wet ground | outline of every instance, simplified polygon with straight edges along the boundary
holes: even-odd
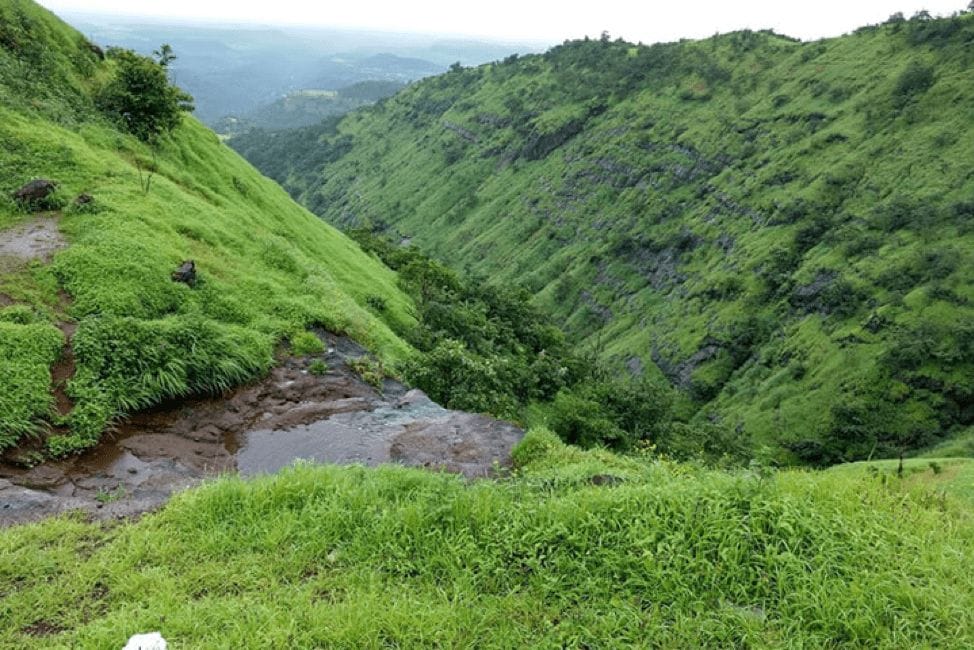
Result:
[[[49,260],[53,253],[65,247],[67,242],[58,230],[57,215],[42,215],[0,231],[0,271],[9,270],[27,261],[36,259]]]
[[[366,352],[350,340],[321,332],[328,346],[328,372],[320,377],[307,371],[308,359],[286,358],[266,379],[221,396],[168,403],[130,418],[88,453],[67,460],[28,467],[17,464],[11,454],[0,465],[0,525],[34,520],[64,511],[80,509],[97,518],[127,517],[159,507],[175,492],[222,473],[237,472],[246,476],[274,472],[300,459],[328,463],[372,465],[394,463],[460,473],[470,478],[485,477],[509,463],[510,451],[523,434],[516,426],[487,417],[443,409],[419,391],[407,391],[402,385],[388,379],[380,392],[364,382],[344,362]]]

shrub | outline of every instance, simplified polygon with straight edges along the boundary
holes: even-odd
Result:
[[[150,58],[139,55],[129,50],[111,49],[110,54],[117,66],[116,76],[97,93],[96,102],[101,110],[124,128],[143,141],[152,141],[179,125],[183,111],[193,111],[192,97],[169,83],[165,67]]]
[[[368,356],[364,356],[348,361],[349,367],[357,373],[367,383],[381,391],[385,377],[385,371],[382,363],[378,360]]]
[[[387,303],[385,299],[380,296],[374,295],[368,295],[365,300],[367,306],[376,311],[381,312],[385,311],[387,308]]]
[[[327,373],[328,369],[328,365],[321,359],[315,359],[310,363],[308,367],[308,371],[312,374],[317,376],[321,376]]]
[[[665,434],[673,419],[673,393],[671,388],[662,381],[647,377],[607,379],[593,375],[572,388],[560,391],[547,409],[547,426],[565,441],[584,447],[603,446],[624,450],[632,449],[639,441],[658,442],[665,438]]]
[[[893,91],[893,103],[896,108],[901,109],[919,95],[927,91],[935,83],[935,73],[933,68],[922,63],[915,61],[909,64],[899,76]]]

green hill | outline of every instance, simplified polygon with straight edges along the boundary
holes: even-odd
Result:
[[[651,448],[629,456],[572,447],[536,428],[514,449],[514,467],[492,480],[467,481],[444,473],[394,467],[327,467],[304,464],[250,480],[228,476],[178,494],[164,510],[129,521],[94,522],[71,515],[0,530],[0,648],[119,648],[135,633],[159,630],[174,648],[396,648],[731,647],[965,648],[974,645],[972,461],[934,458],[840,466],[827,471],[715,470],[660,459]],[[150,145],[118,129],[95,101],[127,65],[118,52],[104,60],[78,35],[32,2],[0,0],[0,197],[36,176],[59,181],[58,192],[28,207],[4,198],[0,215],[0,446],[52,425],[47,451],[61,453],[92,443],[112,416],[170,397],[222,388],[259,374],[272,363],[275,346],[317,323],[364,341],[386,361],[408,367],[424,359],[392,332],[413,330],[413,312],[428,320],[430,305],[410,304],[392,271],[288,198],[190,117]],[[432,296],[452,282],[470,313],[439,314],[458,327],[479,324],[471,340],[506,341],[521,356],[527,339],[550,351],[558,336],[539,327],[544,317],[496,288],[456,277],[412,250],[363,239],[371,249],[401,264],[404,286],[416,281]],[[169,274],[185,259],[196,260],[196,286],[173,282]],[[507,310],[504,332],[492,332],[491,310]],[[485,381],[497,371],[486,363],[465,372]],[[969,437],[950,441],[956,449],[970,445]]]
[[[152,146],[123,131],[100,110],[96,98],[115,76],[122,59],[105,54],[33,2],[2,0],[0,10],[0,242],[9,241],[25,224],[63,235],[67,247],[34,259],[9,254],[0,260],[0,449],[52,428],[47,450],[58,455],[93,443],[115,416],[174,396],[221,390],[264,373],[272,363],[275,345],[315,324],[356,337],[391,363],[408,357],[411,349],[390,330],[411,324],[409,299],[397,289],[395,275],[338,232],[302,208],[190,116]],[[34,177],[59,182],[58,192],[30,211],[9,196]],[[75,363],[64,394],[70,408],[56,408],[51,366],[72,356]],[[171,281],[170,274],[185,260],[194,260],[200,277],[195,287]],[[370,297],[385,306],[380,315],[366,306]],[[73,335],[66,348],[63,332]]]
[[[753,436],[759,443],[784,446],[778,457],[822,464],[930,446],[971,425],[974,414],[974,132],[969,127],[974,116],[974,15],[945,19],[894,20],[839,38],[803,44],[771,33],[741,32],[695,41],[646,46],[608,40],[567,42],[543,55],[516,58],[423,80],[374,107],[304,131],[239,142],[242,152],[263,151],[257,164],[315,212],[338,226],[364,225],[395,232],[442,260],[506,283],[522,282],[580,343],[602,342],[605,355],[637,372],[662,373],[693,398],[699,422],[716,418]]]

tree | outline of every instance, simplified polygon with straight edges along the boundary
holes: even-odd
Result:
[[[170,84],[162,60],[167,66],[175,57],[168,46],[164,45],[159,53],[160,63],[128,50],[118,49],[109,50],[117,66],[115,77],[97,94],[97,103],[103,112],[127,130],[143,141],[152,141],[179,125],[183,111],[193,111],[192,97],[180,89]]]
[[[158,64],[164,68],[166,68],[178,57],[176,57],[172,48],[169,44],[162,44],[159,50],[153,51],[153,54],[157,59]]]

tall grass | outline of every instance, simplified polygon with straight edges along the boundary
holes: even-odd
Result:
[[[300,466],[252,482],[229,477],[182,495],[160,514],[108,529],[64,519],[0,533],[0,589],[7,593],[0,643],[15,647],[111,647],[133,632],[159,628],[173,644],[183,648],[388,647],[663,647],[860,647],[864,648],[965,647],[974,642],[974,580],[969,573],[974,537],[968,512],[952,499],[931,499],[926,492],[877,479],[869,473],[724,473],[571,449],[546,432],[531,432],[517,455],[523,465],[514,478],[468,484],[457,477],[391,467],[377,469]],[[44,639],[30,638],[24,631],[42,621],[63,632]]]

